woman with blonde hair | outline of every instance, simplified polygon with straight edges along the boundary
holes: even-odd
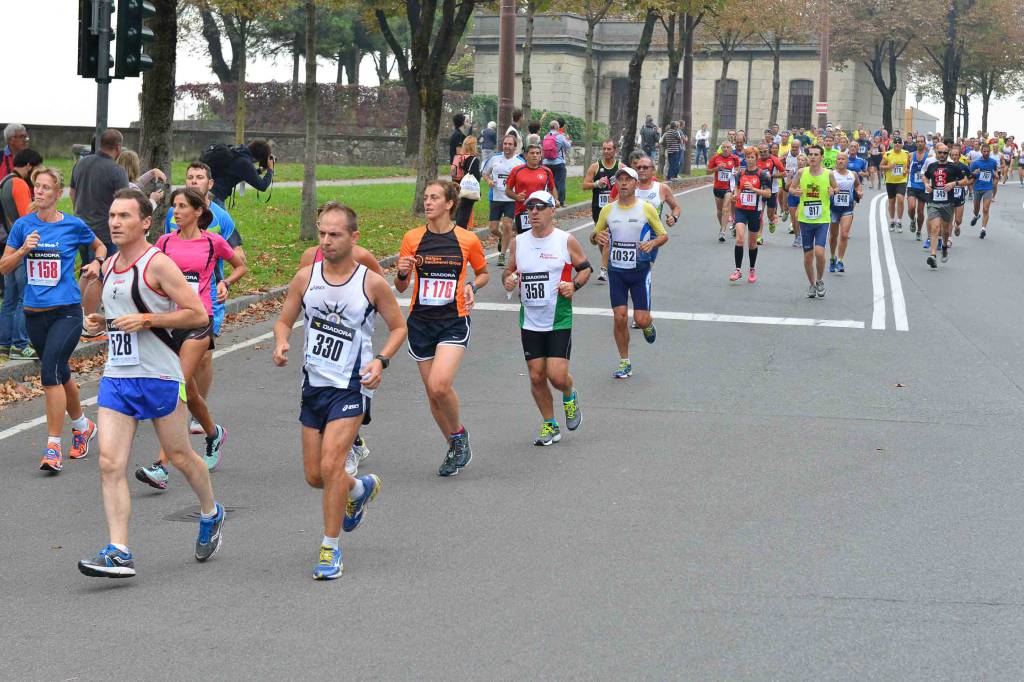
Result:
[[[456,225],[467,229],[472,226],[473,208],[475,204],[480,198],[480,181],[482,173],[482,165],[478,154],[476,137],[470,136],[463,141],[460,152],[456,157],[452,167],[453,181],[459,183],[460,189],[459,200],[455,216]]]
[[[154,207],[162,200],[164,192],[161,188],[149,193],[144,189],[155,183],[165,184],[167,179],[165,174],[158,168],[154,168],[141,175],[141,160],[138,154],[131,150],[123,150],[116,161],[119,166],[125,169],[130,187],[144,192],[149,198]]]

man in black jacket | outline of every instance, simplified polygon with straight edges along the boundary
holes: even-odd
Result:
[[[264,140],[254,140],[247,146],[239,146],[231,149],[232,159],[224,165],[210,163],[213,174],[214,185],[211,192],[214,202],[223,207],[225,202],[239,183],[244,182],[252,186],[258,191],[266,191],[272,184],[275,158],[272,154],[270,144]],[[258,172],[257,165],[262,173]]]

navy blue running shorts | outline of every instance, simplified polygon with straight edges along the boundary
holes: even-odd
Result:
[[[333,386],[315,387],[303,383],[299,421],[303,426],[323,432],[330,421],[362,416],[362,424],[370,423],[370,398],[363,395],[359,389],[341,389]]]
[[[630,270],[608,269],[608,281],[611,305],[612,308],[627,306],[631,298],[635,310],[643,310],[647,311],[651,309],[651,270],[649,266]]]

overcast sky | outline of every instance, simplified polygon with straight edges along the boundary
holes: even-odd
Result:
[[[28,123],[91,126],[95,121],[96,83],[77,76],[77,0],[3,0],[4,50],[8,57],[0,75],[0,124],[13,121]],[[177,83],[215,81],[199,36],[183,37],[178,50]],[[114,80],[110,87],[109,122],[111,126],[126,126],[138,117],[138,97],[142,78]],[[1021,105],[1013,99],[993,103],[989,128],[1021,133]],[[248,79],[255,82],[290,79],[291,63],[286,57],[276,64],[267,60],[251,60],[247,70]],[[318,69],[318,80],[333,83],[337,70],[335,65],[322,63]],[[371,63],[367,58],[360,69],[361,83],[370,84],[377,82]],[[977,130],[981,121],[981,102],[972,101],[971,130]],[[919,108],[941,118],[941,103],[923,101]],[[175,118],[185,118],[189,112],[179,108]],[[911,106],[914,102],[913,96],[906,98]],[[878,122],[865,122],[874,127]]]

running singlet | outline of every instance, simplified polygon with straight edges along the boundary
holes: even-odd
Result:
[[[736,209],[748,211],[759,211],[762,198],[753,190],[768,189],[771,185],[770,175],[765,171],[744,171],[737,178],[737,188]]]
[[[903,184],[907,182],[907,173],[910,156],[905,150],[898,152],[894,150],[888,150],[883,156],[883,161],[892,166],[885,172],[885,182],[889,184]]]
[[[983,192],[992,190],[998,167],[998,163],[990,156],[988,159],[980,158],[971,164],[970,169],[975,178],[974,186],[974,190]]]
[[[780,179],[785,170],[779,158],[770,155],[768,159],[759,159],[757,163],[758,170],[768,173],[771,180],[771,191],[773,195],[779,192],[781,182]]]
[[[836,191],[831,200],[831,207],[841,213],[853,210],[855,196],[854,192],[857,180],[857,175],[849,171],[844,175],[834,170],[832,173],[837,185]]]
[[[210,290],[218,259],[230,260],[234,255],[234,251],[220,235],[207,233],[201,230],[198,238],[190,240],[181,239],[180,230],[160,236],[155,245],[173,260],[183,272],[187,281],[200,298],[208,315],[212,315],[212,306]]]
[[[430,232],[424,225],[406,232],[400,247],[399,258],[410,256],[415,258],[416,266],[411,276],[413,293],[410,302],[410,315],[425,320],[449,320],[466,316],[470,313],[465,300],[465,286],[467,282],[467,268],[471,266],[477,272],[487,266],[482,245],[479,239],[474,233],[457,226],[445,233]]]
[[[39,232],[39,241],[36,247],[26,255],[24,260],[27,276],[27,284],[24,295],[24,306],[31,308],[42,308],[81,304],[81,295],[78,283],[75,278],[74,269],[79,246],[91,244],[95,239],[95,235],[82,220],[72,215],[62,214],[61,219],[53,223],[42,222],[36,213],[30,213],[14,221],[7,239],[7,245],[15,249],[21,248],[30,233]]]
[[[833,148],[831,149],[825,149],[823,155],[822,166],[825,168],[830,170],[835,168],[837,156],[839,151]]]
[[[372,398],[373,391],[360,384],[360,373],[373,358],[371,341],[377,312],[365,294],[365,280],[369,269],[357,263],[353,272],[345,282],[335,284],[325,280],[322,261],[311,265],[310,280],[302,299],[304,318],[304,382],[311,387],[332,387],[348,390],[360,390],[363,395]]]
[[[801,189],[801,194],[799,204],[799,221],[805,223],[819,224],[830,223],[830,209],[829,192],[831,171],[824,170],[817,176],[812,175],[809,168],[805,168],[800,176],[799,185]]]
[[[517,193],[524,193],[527,197],[535,191],[545,190],[557,196],[553,173],[549,168],[543,165],[535,169],[530,168],[525,165],[514,167],[510,173],[507,180],[506,187]],[[514,211],[516,215],[525,214],[525,203],[516,201]],[[529,229],[528,215],[523,220],[522,228],[524,231]]]
[[[638,246],[647,230],[655,237],[667,234],[655,208],[645,201],[638,200],[629,207],[623,207],[617,200],[603,209],[594,230],[595,235],[607,229],[609,233],[609,268],[615,270],[646,270],[651,267],[648,255],[641,252]]]
[[[963,176],[959,163],[946,162],[935,162],[928,167],[924,174],[933,188],[928,197],[929,203],[938,204],[949,204],[954,198],[954,193],[945,189],[946,184],[959,181]]]
[[[152,289],[145,280],[145,272],[151,260],[161,252],[152,246],[132,264],[122,262],[121,253],[116,254],[104,264],[102,299],[108,338],[108,355],[103,376],[122,378],[151,378],[184,381],[176,344],[168,330],[160,328],[143,329],[133,332],[120,331],[112,326],[113,320],[126,315],[151,313],[156,314],[173,312],[177,307],[169,297]]]
[[[799,155],[795,156],[790,154],[785,157],[785,169],[787,177],[787,187],[789,182],[796,174],[799,169]]]
[[[542,332],[572,328],[572,300],[558,294],[559,282],[570,282],[572,278],[572,266],[568,248],[569,233],[555,228],[551,234],[541,240],[529,232],[516,236],[516,263],[519,279],[521,304],[519,322],[521,329]]]
[[[910,166],[909,187],[920,190],[924,190],[923,178],[924,168],[929,156],[928,151],[924,152],[924,159],[919,159],[918,153],[915,149],[910,161]]]
[[[866,160],[857,156],[848,159],[848,169],[858,174],[865,172],[868,168],[868,164]]]
[[[592,211],[595,215],[611,201],[611,196],[616,180],[616,175],[620,167],[620,163],[617,159],[611,168],[606,168],[603,164],[603,160],[597,161],[597,169],[594,176],[595,183],[602,178],[606,178],[609,184],[605,189],[601,189],[596,186],[592,189]]]
[[[507,158],[502,154],[492,157],[489,163],[491,176],[494,181],[493,188],[492,202],[507,202],[514,201],[505,194],[506,182],[512,170],[518,166],[524,165],[522,160],[517,155],[511,158]]]
[[[714,172],[714,178],[713,189],[730,191],[734,170],[740,168],[742,163],[740,158],[734,154],[727,156],[716,154],[708,163],[709,172]]]

